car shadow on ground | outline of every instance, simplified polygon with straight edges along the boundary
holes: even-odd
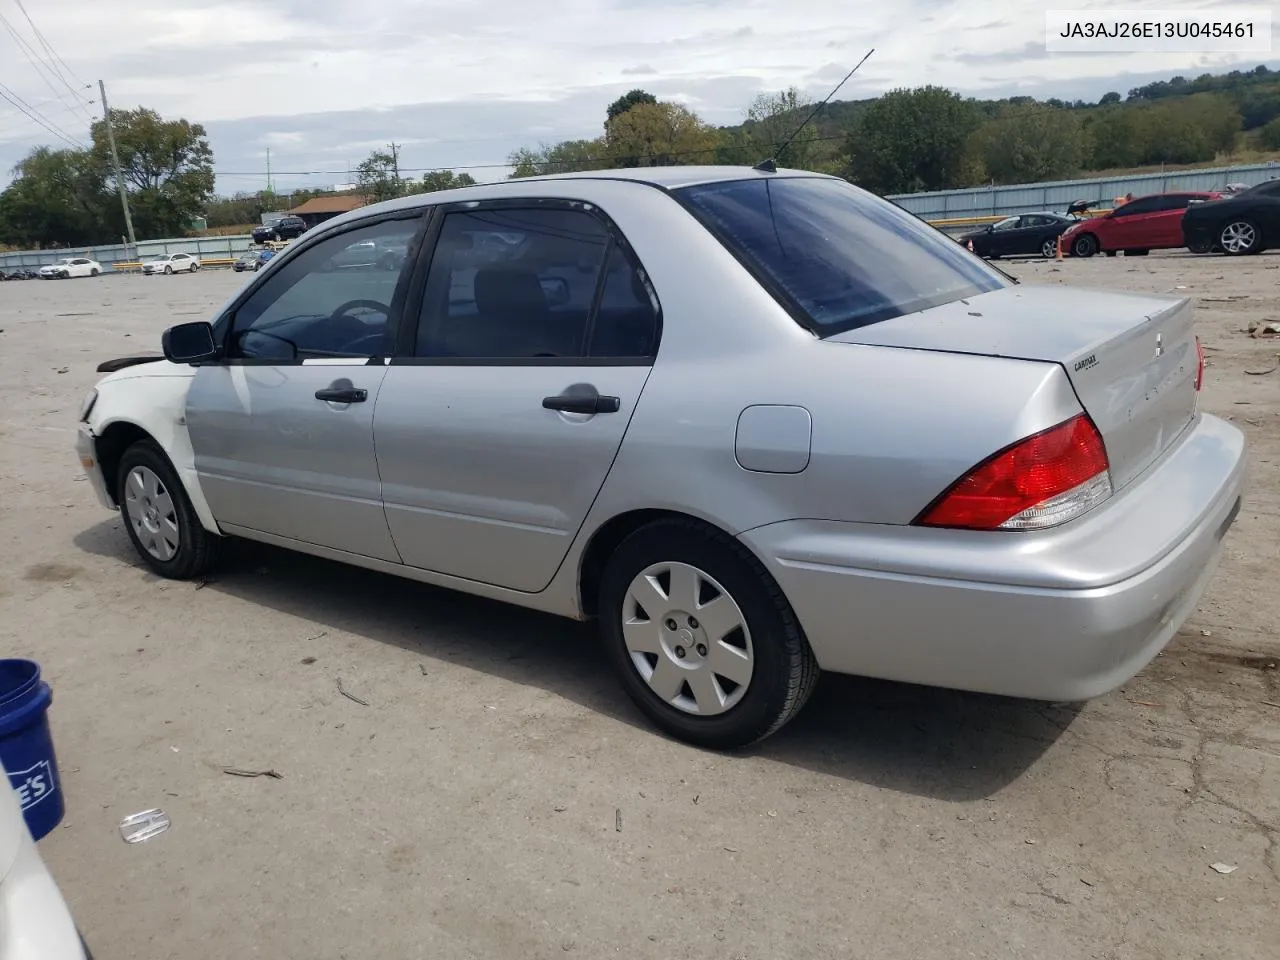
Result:
[[[613,677],[592,626],[281,549],[244,541],[232,541],[205,588],[317,623],[330,632],[343,631],[555,693],[596,712],[659,735],[631,704]],[[901,792],[957,802],[988,797],[1019,777],[1060,737],[1079,712],[1079,705],[1055,705],[861,678],[824,675],[810,703],[789,726],[744,754]],[[106,521],[76,535],[75,544],[85,552],[117,560],[153,576],[136,555],[118,521]]]

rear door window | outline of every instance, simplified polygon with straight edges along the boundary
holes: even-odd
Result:
[[[895,205],[838,179],[814,177],[759,178],[694,185],[673,191],[679,200],[731,251],[798,321],[823,336],[871,324],[1008,286],[1013,282],[945,235]]]

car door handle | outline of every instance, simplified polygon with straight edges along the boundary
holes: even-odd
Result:
[[[543,408],[560,412],[586,414],[611,413],[620,411],[620,399],[615,396],[603,396],[593,392],[573,393],[568,392],[553,396],[543,398],[542,403]]]
[[[367,390],[356,388],[328,388],[315,391],[315,398],[323,401],[341,403],[358,403],[367,401]]]

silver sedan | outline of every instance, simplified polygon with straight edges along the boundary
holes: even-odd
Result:
[[[201,576],[226,536],[244,537],[574,618],[594,618],[626,692],[658,727],[691,743],[730,748],[768,737],[802,709],[821,670],[1032,698],[1084,700],[1123,684],[1169,641],[1201,596],[1241,501],[1245,452],[1238,429],[1197,409],[1204,366],[1188,300],[1021,285],[904,211],[838,179],[798,172],[703,167],[646,169],[507,181],[377,204],[327,222],[279,255],[207,322],[176,325],[163,336],[164,360],[120,361],[85,402],[77,449],[104,505],[120,511],[141,558],[164,577]],[[392,270],[334,269],[369,244],[406,251]]]

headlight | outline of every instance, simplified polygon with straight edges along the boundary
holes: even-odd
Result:
[[[87,422],[88,419],[95,405],[98,398],[98,392],[95,388],[90,391],[83,400],[79,418],[80,422]]]

